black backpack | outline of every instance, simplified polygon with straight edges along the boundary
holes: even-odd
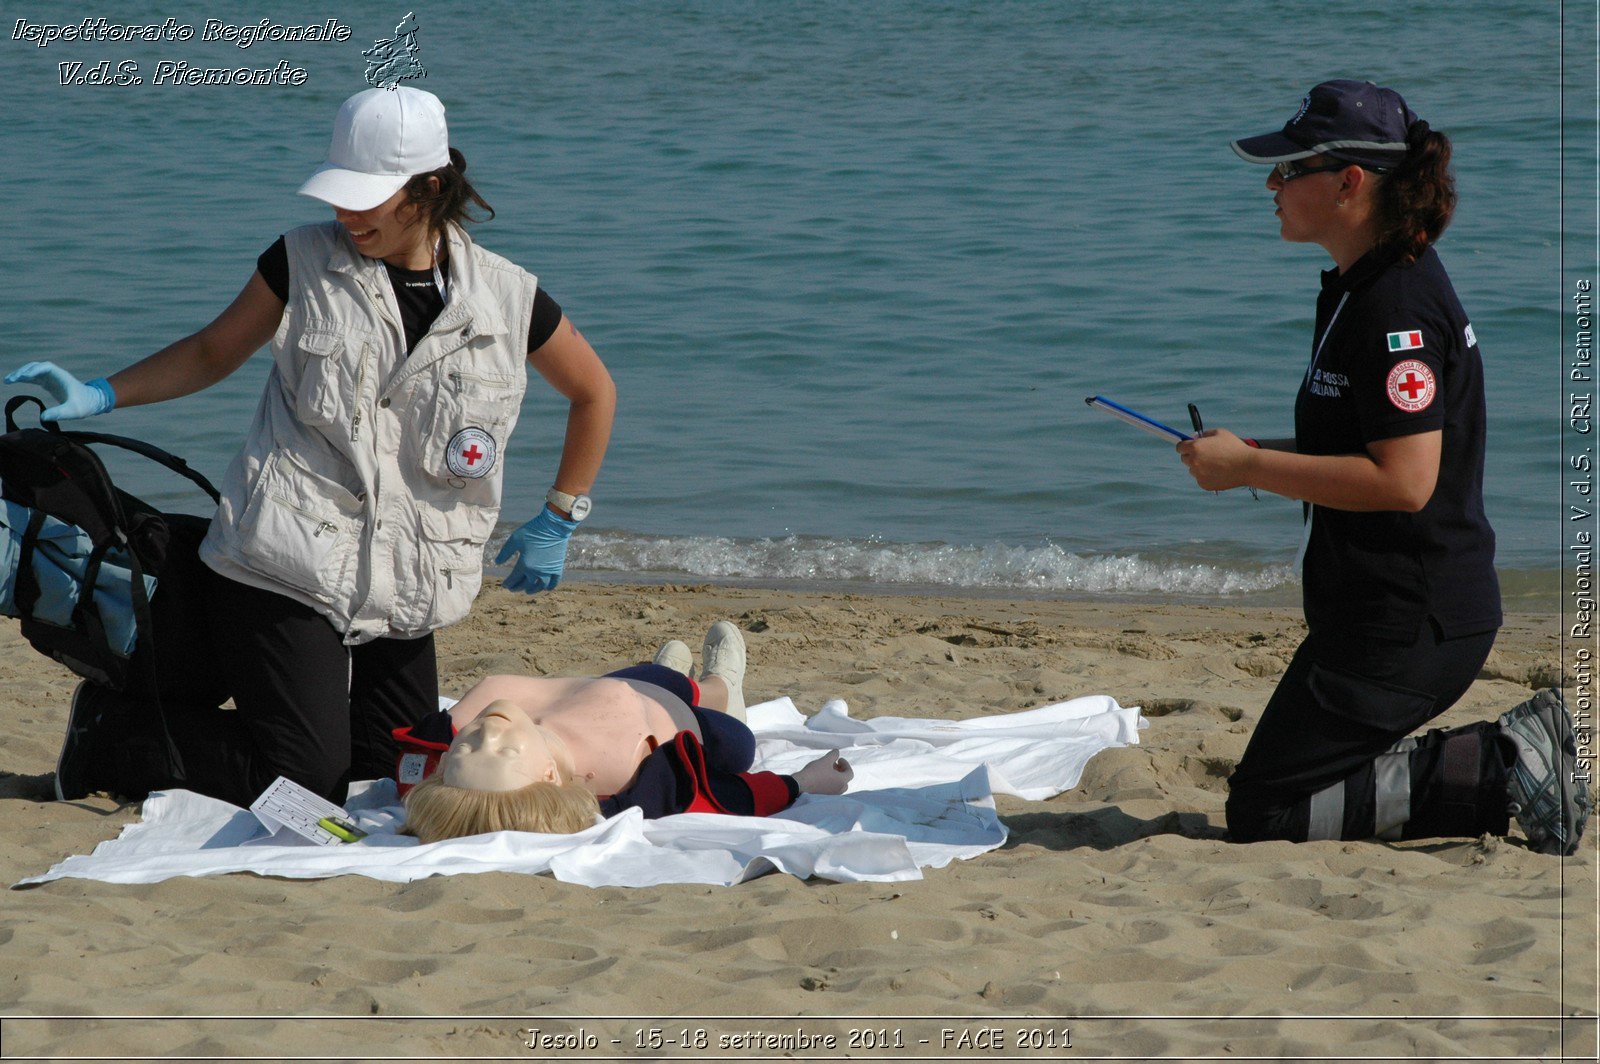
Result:
[[[210,482],[181,459],[140,440],[91,432],[61,430],[55,422],[42,421],[40,428],[17,428],[14,414],[22,404],[33,402],[43,413],[44,403],[32,396],[16,396],[4,406],[6,434],[0,436],[0,497],[35,511],[22,538],[14,594],[23,637],[37,650],[84,677],[121,692],[133,685],[151,693],[156,692],[154,634],[144,576],[161,574],[175,532],[196,543],[205,526],[205,519],[162,513],[116,487],[90,444],[111,445],[143,455],[192,481],[216,502],[220,496]],[[92,548],[70,624],[65,627],[33,616],[42,593],[31,562],[45,514],[79,528],[90,538]],[[105,621],[92,593],[107,552],[115,548],[127,558],[136,635],[134,654],[125,657],[107,638]]]

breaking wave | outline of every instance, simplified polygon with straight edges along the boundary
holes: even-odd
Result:
[[[1128,554],[1077,554],[1050,543],[1035,546],[926,544],[836,539],[792,535],[779,538],[665,537],[596,529],[573,539],[568,565],[575,571],[670,575],[726,580],[857,583],[877,586],[1058,593],[1162,593],[1189,596],[1234,596],[1274,590],[1299,583],[1295,571],[1287,564],[1218,563]]]

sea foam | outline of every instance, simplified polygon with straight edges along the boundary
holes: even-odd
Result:
[[[714,579],[745,579],[765,581],[825,581],[890,586],[1055,593],[1163,593],[1190,596],[1233,596],[1275,590],[1298,582],[1293,567],[1281,564],[1218,563],[1127,554],[1078,554],[1051,543],[1032,546],[902,543],[789,535],[779,538],[667,537],[594,529],[573,539],[568,561],[569,569],[591,572],[673,574]]]

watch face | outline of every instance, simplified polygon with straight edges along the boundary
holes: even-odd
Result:
[[[588,516],[592,508],[592,499],[586,495],[577,495],[574,500],[570,509],[571,519],[575,521],[582,521]]]

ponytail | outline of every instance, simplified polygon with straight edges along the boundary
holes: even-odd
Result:
[[[1418,120],[1408,128],[1406,137],[1407,153],[1403,161],[1381,179],[1377,189],[1377,210],[1380,229],[1379,244],[1396,249],[1402,261],[1413,262],[1439,239],[1452,217],[1457,201],[1454,178],[1450,170],[1451,142],[1445,134],[1431,130],[1426,121]]]
[[[493,208],[481,197],[464,176],[467,164],[464,154],[452,146],[448,149],[450,161],[445,167],[411,177],[405,187],[408,202],[421,212],[431,232],[443,232],[450,221],[462,225],[482,220],[470,214],[469,205],[475,205],[487,211],[491,220],[495,214]],[[437,191],[430,184],[430,177],[438,180]]]

